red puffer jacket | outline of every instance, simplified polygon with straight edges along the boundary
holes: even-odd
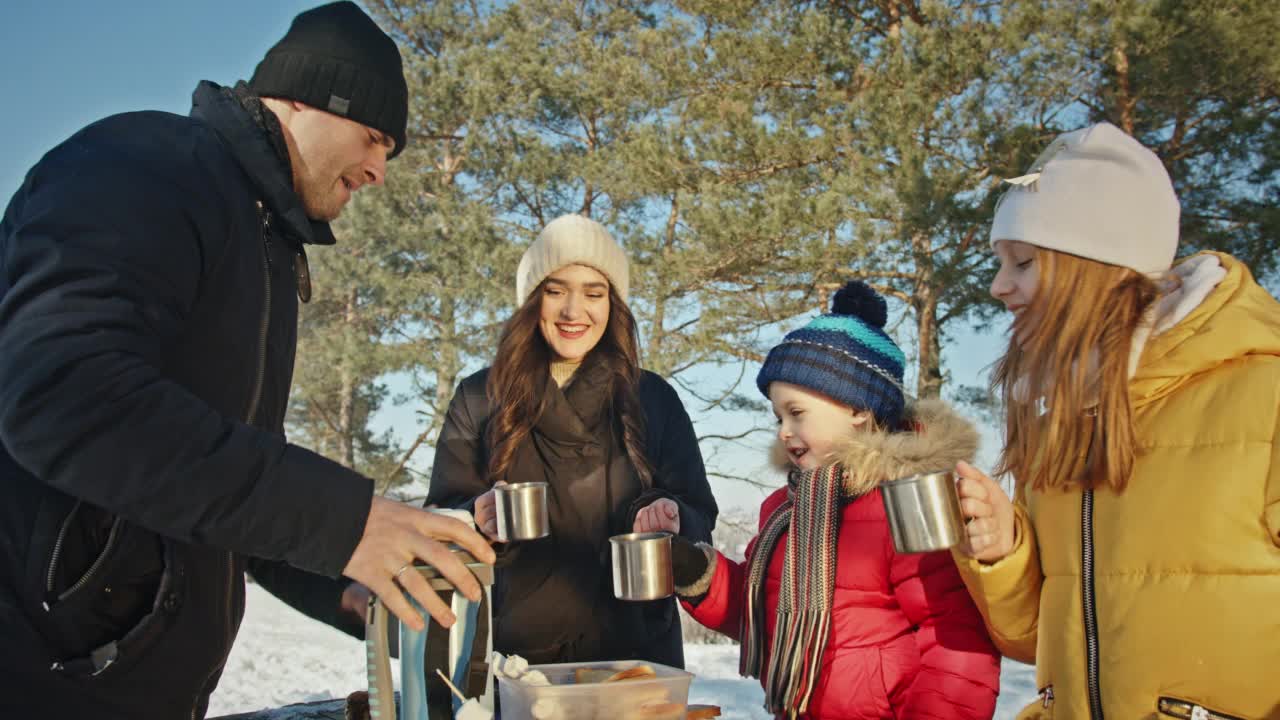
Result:
[[[806,719],[814,720],[895,719],[990,719],[999,689],[999,656],[948,552],[901,556],[894,549],[878,488],[847,504],[842,510],[830,636]],[[971,454],[975,440],[961,442],[972,428],[940,403],[928,401],[916,410],[926,429],[908,441],[926,445],[927,452],[904,447],[884,477],[897,477],[954,464],[957,446],[961,455]],[[718,554],[707,594],[696,606],[683,602],[685,608],[700,623],[738,640],[746,590],[749,563],[757,542],[753,538],[742,564]],[[884,469],[884,444],[901,446],[901,432],[876,436],[865,432],[841,452],[851,472]],[[787,536],[783,534],[769,562],[766,583],[766,638],[772,638]],[[760,529],[786,497],[785,487],[764,500],[760,515]],[[869,444],[878,448],[871,469],[865,460]]]

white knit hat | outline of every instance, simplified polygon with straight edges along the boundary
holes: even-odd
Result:
[[[548,224],[525,252],[518,266],[516,283],[517,305],[521,305],[547,276],[568,265],[578,264],[591,267],[604,274],[623,301],[627,300],[629,288],[629,264],[625,253],[601,224],[576,214],[560,216]]]
[[[1023,176],[1004,181],[1014,185],[998,202],[990,236],[993,247],[996,240],[1016,240],[1153,275],[1170,269],[1179,239],[1180,206],[1168,174],[1158,157],[1130,136],[1108,123],[1100,123],[1058,136]]]

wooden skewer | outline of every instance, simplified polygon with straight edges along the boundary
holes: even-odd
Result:
[[[438,667],[436,670],[437,675],[444,681],[449,688],[458,698],[460,700],[465,703],[468,699],[443,673]]]

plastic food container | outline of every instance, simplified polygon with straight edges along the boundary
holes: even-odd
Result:
[[[683,670],[645,661],[630,660],[534,665],[528,669],[541,671],[551,682],[551,686],[535,686],[503,677],[499,677],[500,720],[684,720],[687,710],[688,694],[693,675]],[[576,683],[576,671],[580,669],[621,671],[645,664],[655,671],[656,677],[648,679],[633,679],[608,682]]]

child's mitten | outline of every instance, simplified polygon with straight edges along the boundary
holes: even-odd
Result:
[[[672,559],[673,577],[676,593],[682,598],[696,605],[708,591],[715,566],[716,552],[711,546],[704,544],[696,544],[680,536],[675,536],[672,541]]]

